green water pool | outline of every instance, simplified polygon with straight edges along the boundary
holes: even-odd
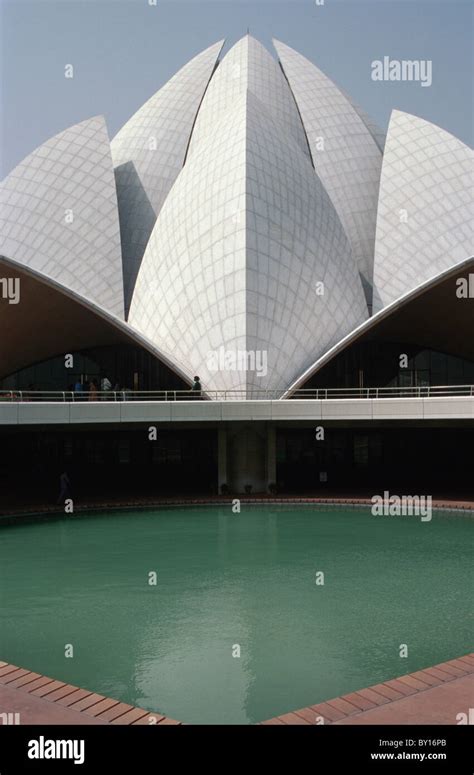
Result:
[[[230,507],[180,508],[100,514],[0,527],[0,659],[188,723],[253,723],[455,657],[472,650],[472,516],[434,512],[430,523],[415,517],[373,517],[368,509],[294,506],[243,506],[241,514],[233,514]],[[408,645],[408,657],[400,657],[400,644]],[[66,644],[73,645],[73,658],[65,657]],[[316,573],[324,572],[324,584],[316,584]]]

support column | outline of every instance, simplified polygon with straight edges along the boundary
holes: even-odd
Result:
[[[266,472],[266,486],[268,492],[270,484],[276,484],[276,426],[268,424],[267,429]]]
[[[226,428],[218,427],[218,494],[220,494],[222,484],[228,484],[227,465],[227,432]]]
[[[228,424],[228,460],[227,464],[228,482],[232,493],[245,493],[249,486],[251,494],[262,493],[266,491],[266,424],[262,422],[242,423],[234,422]]]

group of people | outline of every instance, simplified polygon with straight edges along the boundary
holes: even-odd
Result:
[[[126,393],[130,392],[128,388],[125,388],[117,382],[112,388],[112,383],[105,373],[99,381],[94,378],[87,382],[78,378],[75,383],[68,386],[68,393],[74,393],[75,400],[80,401],[85,401],[110,400],[112,397],[112,393]],[[199,376],[195,376],[191,389],[191,397],[195,399],[202,397],[202,386]],[[35,393],[38,389],[35,385],[30,384],[27,391],[22,392],[23,401],[34,400]],[[16,393],[12,392],[2,396],[5,399],[13,400],[17,398]],[[181,397],[187,398],[185,394]]]
[[[121,387],[117,382],[112,389],[112,384],[107,375],[103,375],[100,381],[100,396],[99,393],[99,385],[96,379],[92,379],[89,383],[85,383],[78,379],[74,386],[70,386],[70,391],[75,393],[75,400],[86,400],[90,401],[105,400],[110,400],[110,396],[107,394],[129,392],[127,388]],[[194,376],[193,383],[191,389],[191,398],[196,399],[202,397],[202,386],[199,376]]]
[[[110,398],[107,394],[112,393],[112,384],[107,375],[103,375],[100,381],[100,397],[98,397],[99,389],[99,384],[97,380],[93,378],[90,382],[85,383],[78,379],[74,385],[73,391],[77,400],[87,400],[92,401],[103,400],[107,400]],[[113,389],[116,392],[121,390],[119,383],[116,383]]]

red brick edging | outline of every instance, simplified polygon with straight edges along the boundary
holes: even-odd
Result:
[[[11,707],[11,698],[8,708],[0,708],[0,712],[12,711],[20,713],[20,723],[29,723],[21,721],[21,715],[28,716],[31,702],[40,697],[43,702],[38,724],[58,723],[57,709],[61,706],[63,715],[70,718],[64,723],[89,723],[93,721],[105,724],[138,725],[178,725],[182,723],[157,713],[151,713],[146,710],[52,679],[5,662],[0,662],[0,701],[2,697],[2,689],[14,691],[14,702],[16,707]]]
[[[474,654],[470,653],[454,659],[329,700],[264,721],[259,725],[311,725],[347,723],[399,723],[405,712],[398,703],[422,695],[424,702],[422,709],[417,709],[416,724],[433,724],[437,703],[443,702],[443,696],[434,701],[436,690],[450,683],[461,700],[456,709],[463,711],[460,686],[463,680],[474,675]],[[19,712],[26,720],[19,723],[63,723],[86,724],[93,723],[127,725],[181,725],[181,723],[161,714],[148,711],[33,672],[5,662],[0,662],[0,701],[7,699],[7,708],[0,707],[0,712]],[[370,712],[383,706],[393,710],[392,720],[370,720]],[[36,701],[36,721],[27,720],[32,711],[31,705]],[[443,723],[457,724],[456,714],[450,713],[449,720],[444,719]]]
[[[432,723],[434,714],[433,698],[434,694],[432,690],[443,685],[474,674],[474,652],[461,657],[393,679],[311,706],[281,715],[260,723],[264,725],[309,725],[330,724],[347,721],[347,723],[358,723],[365,721],[361,717],[380,706],[391,706],[394,711],[397,702],[409,696],[418,696],[426,691],[426,707],[416,723],[423,724]],[[445,723],[457,724],[456,715],[451,714]],[[366,721],[366,723],[378,723],[375,721]],[[459,707],[459,712],[463,711],[464,707]]]
[[[178,497],[170,497],[146,499],[136,499],[112,501],[93,501],[74,504],[74,513],[86,513],[92,511],[125,510],[134,508],[141,509],[147,509],[190,506],[227,506],[232,503],[233,499],[237,498],[244,504],[293,505],[302,505],[306,504],[340,506],[364,506],[371,505],[372,501],[369,497],[337,496],[275,496],[263,494],[250,496],[230,494],[226,496]],[[0,510],[0,522],[6,524],[18,517],[27,517],[64,516],[64,512],[56,505],[26,507],[15,509]],[[469,499],[463,500],[433,498],[432,505],[434,509],[470,512],[474,512],[474,500]]]

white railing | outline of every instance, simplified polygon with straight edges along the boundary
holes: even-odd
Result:
[[[137,391],[126,390],[101,392],[51,391],[23,390],[0,390],[0,401],[21,402],[35,402],[134,401],[156,401],[161,402],[199,400],[229,401],[248,400],[303,400],[366,399],[397,398],[422,398],[437,397],[474,396],[474,385],[466,385],[436,386],[344,388],[308,388],[295,390],[290,396],[283,390],[260,390],[256,389],[204,391],[200,395],[197,391],[187,390],[171,390]]]

